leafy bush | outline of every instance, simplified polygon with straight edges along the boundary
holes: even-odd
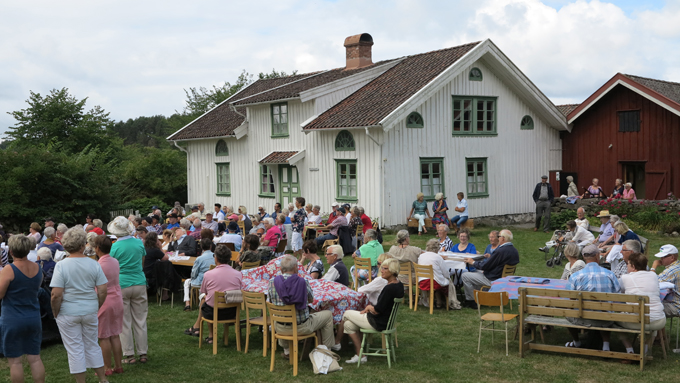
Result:
[[[129,209],[138,210],[140,214],[144,216],[151,212],[151,208],[154,206],[158,206],[162,213],[164,214],[172,208],[172,207],[160,199],[158,198],[140,198],[125,203],[117,206],[114,210],[122,210]]]
[[[551,229],[554,230],[560,229],[564,229],[568,221],[577,219],[578,218],[575,210],[565,210],[559,213],[552,214],[550,219],[551,225]]]

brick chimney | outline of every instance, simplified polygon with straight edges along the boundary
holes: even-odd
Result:
[[[373,64],[372,61],[371,48],[373,44],[373,40],[370,34],[366,33],[351,36],[346,38],[344,44],[346,48],[346,70],[355,69],[365,67]]]

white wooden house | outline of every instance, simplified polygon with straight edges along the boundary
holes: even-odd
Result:
[[[457,191],[465,192],[472,217],[518,214],[535,211],[531,194],[541,175],[561,168],[561,144],[559,132],[568,130],[566,119],[555,106],[490,40],[374,63],[371,59],[372,37],[366,33],[346,38],[347,58],[345,67],[331,70],[255,82],[172,135],[167,140],[183,142],[188,155],[188,202],[220,203],[224,205],[244,205],[252,211],[259,205],[265,205],[270,212],[277,201],[285,205],[298,195],[328,211],[333,201],[362,205],[371,218],[378,218],[382,226],[402,225],[417,193],[422,191],[430,201],[439,190],[449,197],[449,205],[455,205]]]

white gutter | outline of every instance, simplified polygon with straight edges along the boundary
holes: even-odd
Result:
[[[177,141],[173,141],[174,145],[175,146],[180,150],[182,151],[188,155],[189,154],[188,151],[181,147],[177,144]]]
[[[364,127],[366,135],[377,145],[379,145],[382,149],[382,144],[380,143],[370,134],[369,127]],[[374,127],[380,127],[380,125],[376,126]],[[381,154],[382,156],[382,153]]]
[[[246,107],[259,105],[266,104],[276,103],[294,100],[298,100],[301,98],[298,96],[296,97],[292,97],[280,99],[275,99],[266,101],[251,103],[239,104],[235,106],[242,107]],[[240,101],[235,101],[238,102]],[[232,105],[234,104],[229,104]]]

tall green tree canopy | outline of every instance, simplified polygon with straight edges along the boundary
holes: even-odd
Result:
[[[108,133],[108,129],[113,123],[109,116],[101,107],[95,106],[88,111],[84,110],[87,98],[79,100],[69,93],[67,88],[54,89],[46,96],[31,91],[27,101],[28,107],[19,111],[7,112],[18,121],[6,134],[12,139],[11,148],[27,148],[39,146],[58,146],[64,151],[71,153],[78,153],[88,146],[102,150],[108,149],[114,143]]]

